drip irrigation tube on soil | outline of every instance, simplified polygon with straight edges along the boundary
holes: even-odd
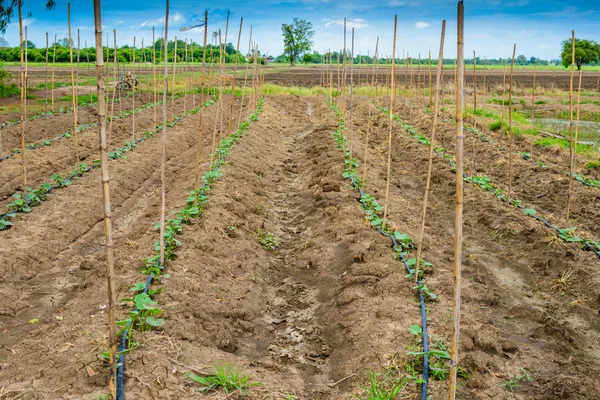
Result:
[[[196,218],[203,215],[209,199],[210,186],[221,177],[223,166],[231,148],[235,144],[246,134],[251,123],[258,120],[264,103],[264,98],[261,98],[254,112],[249,116],[247,120],[241,123],[237,130],[221,141],[213,155],[213,168],[202,176],[203,183],[201,187],[192,191],[187,200],[187,206],[176,214],[176,218],[165,221],[165,229],[168,225],[181,227],[181,223],[190,223],[189,219],[184,221],[185,216]],[[130,349],[126,349],[128,340],[133,328],[134,322],[130,316],[123,329],[118,350],[117,371],[117,400],[124,400],[125,353]],[[160,247],[154,256],[145,259],[146,264],[143,273],[149,273],[141,293],[147,295],[154,278],[159,279],[165,266],[160,264]],[[172,236],[167,237],[165,231],[165,255],[165,261],[175,259],[174,249],[181,244]],[[138,311],[137,304],[133,313]]]
[[[344,128],[344,120],[337,106],[328,100],[327,101],[330,107],[339,118],[338,129],[332,133],[336,141],[338,149],[344,153],[345,157],[345,166],[343,176],[351,181],[352,186],[357,190],[360,196],[357,200],[369,218],[373,216],[373,212],[364,200],[366,196],[371,197],[362,188],[362,184],[356,174],[356,169],[360,166],[356,160],[350,157],[348,141],[347,137],[343,134]],[[420,278],[417,282],[421,312],[422,329],[423,349],[423,379],[421,391],[421,400],[427,400],[427,391],[429,376],[429,351],[427,321],[424,290],[420,288],[424,285]],[[395,232],[391,234],[385,231],[385,228],[376,216],[377,222],[371,219],[371,225],[382,235],[391,240],[392,248],[396,251],[398,258],[403,264],[408,274],[414,276],[415,269],[411,269],[408,261],[405,255],[408,248],[405,243],[400,243],[396,238],[396,233],[412,242],[408,235]],[[422,273],[423,269],[419,267],[419,272]],[[378,210],[375,206],[374,210]]]
[[[100,167],[100,161],[95,159],[90,167],[83,162],[65,178],[53,174],[52,177],[58,183],[55,185],[45,183],[38,189],[27,188],[27,192],[24,197],[19,193],[15,193],[11,196],[16,199],[13,203],[8,205],[9,211],[0,215],[0,232],[9,228],[14,225],[11,221],[17,213],[27,213],[31,211],[31,207],[36,206],[47,199],[46,197],[53,189],[66,187],[71,184],[71,179],[82,176],[84,174]],[[163,128],[161,123],[154,130],[145,132],[144,135],[132,142],[127,141],[123,147],[109,153],[108,161],[110,161],[121,158],[125,158],[124,154],[135,149],[139,143],[151,138]],[[198,113],[201,107],[197,107],[180,116],[175,116],[173,121],[167,122],[167,127],[173,127],[186,117]],[[215,103],[216,97],[214,97],[201,106],[205,108]]]
[[[517,199],[510,199],[505,195],[503,190],[492,183],[490,178],[479,176],[473,176],[463,173],[464,180],[486,191],[491,193],[500,200],[522,210],[524,214],[534,219],[543,223],[544,225],[558,233],[560,238],[567,243],[579,243],[581,248],[586,251],[592,251],[600,260],[600,243],[589,239],[583,239],[578,237],[573,234],[575,228],[560,228],[552,224],[546,219],[540,216],[536,215],[536,210],[532,208],[528,208],[522,205],[522,201]],[[425,145],[429,145],[429,140],[423,135],[418,133],[417,129],[413,126],[406,123],[396,114],[391,117],[407,132],[420,143]],[[454,156],[450,155],[443,147],[439,146],[435,148],[435,154],[443,158],[448,161],[452,171],[455,172],[455,165]],[[389,115],[389,110],[383,106],[377,106],[385,115]]]
[[[44,147],[48,147],[52,145],[52,142],[65,138],[70,138],[72,135],[72,130],[68,130],[61,135],[36,143],[30,143],[25,146],[25,150],[32,150]],[[162,104],[162,100],[155,103],[147,103],[133,110],[127,110],[119,115],[113,116],[112,120],[123,119],[155,106]],[[93,122],[93,123],[78,125],[77,128],[77,132],[80,133],[92,127],[98,126],[98,122]],[[21,153],[21,149],[15,149],[10,153],[0,158],[0,162],[6,160],[16,155]],[[176,99],[183,97],[183,92],[175,96]],[[110,116],[105,118],[107,122],[111,120]]]

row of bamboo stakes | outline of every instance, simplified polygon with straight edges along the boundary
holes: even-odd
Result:
[[[463,227],[464,159],[464,78],[465,74],[464,51],[464,1],[458,1],[457,57],[455,61],[456,129],[456,177],[454,267],[453,333],[451,347],[451,360],[448,398],[452,400],[456,398],[459,335],[460,329],[460,313]],[[431,180],[436,128],[440,105],[440,96],[443,100],[443,53],[446,21],[443,20],[435,86],[435,92],[432,88],[431,53],[429,53],[429,66],[430,108],[433,103],[433,114],[428,159],[428,165],[418,238],[414,282],[418,280]],[[383,94],[386,87],[389,98],[389,129],[388,133],[386,183],[383,214],[383,226],[386,227],[389,198],[393,116],[395,99],[398,95],[395,80],[396,75],[395,60],[397,16],[394,23],[393,45],[388,74],[385,72],[385,82],[381,82],[383,88],[379,91],[377,79],[379,37],[377,39],[370,85],[375,88],[375,95]],[[351,163],[353,159],[354,125],[353,115],[354,75],[354,27],[352,31],[352,40],[350,68],[350,89],[346,90],[348,63],[346,56],[346,21],[344,18],[344,41],[342,63],[338,63],[336,71],[337,77],[336,81],[338,94],[337,105],[344,116],[348,118],[350,127],[349,152]],[[578,125],[580,114],[580,103],[582,71],[579,71],[579,85],[577,95],[576,123],[574,125],[573,106],[573,80],[575,60],[575,32],[572,31],[572,57],[570,83],[570,139],[569,184],[566,215],[568,221],[572,194],[573,175],[576,163]],[[508,128],[507,133],[509,150],[508,185],[508,199],[511,200],[512,183],[513,111],[513,96],[516,44],[514,44],[508,75]],[[322,59],[321,76],[321,86],[329,89],[328,98],[333,104],[334,72],[332,54],[329,50]],[[366,132],[361,185],[365,186],[369,137],[371,126],[371,106],[369,110]],[[478,114],[477,103],[477,74],[476,55],[473,51],[474,64],[473,69],[474,85],[473,120],[476,127]],[[531,120],[535,119],[535,89],[537,73],[537,62],[534,62],[534,84],[531,97]],[[405,63],[406,77],[410,66],[410,95],[414,98],[412,76],[412,60]],[[507,61],[504,65],[503,100],[506,96]],[[421,88],[420,55],[418,57],[417,88]],[[486,59],[484,56],[483,82],[484,94],[486,89]],[[420,109],[420,97],[417,89],[417,110]],[[350,108],[346,108],[347,97],[350,97]],[[504,127],[504,106],[501,121]],[[384,70],[388,67],[387,63],[382,66]],[[405,89],[409,81],[405,78]],[[359,86],[362,81],[359,77]]]
[[[97,90],[98,96],[98,119],[107,262],[107,280],[109,303],[110,391],[112,398],[116,397],[116,327],[115,308],[117,304],[114,265],[114,246],[112,234],[108,163],[109,130],[107,135],[106,121],[108,92],[105,82],[107,71],[104,64],[100,0],[94,0]],[[462,255],[464,143],[464,6],[462,0],[458,2],[457,19],[457,53],[455,75],[456,105],[456,197],[454,263],[454,299],[450,378],[448,396],[450,400],[455,399],[460,325],[460,302]],[[446,21],[443,20],[434,95],[432,92],[432,80],[431,61],[429,67],[430,107],[433,100],[433,116],[428,161],[428,167],[417,247],[417,261],[415,267],[415,280],[418,279],[418,271],[424,233],[431,179],[434,143],[441,96],[443,100],[443,55]],[[219,102],[213,128],[210,166],[212,170],[212,155],[218,144],[216,131],[220,119],[219,139],[232,132],[232,120],[237,58],[234,65],[234,78],[231,83],[230,116],[225,131],[223,120],[223,90],[225,83],[223,55],[227,41],[229,22],[228,14],[224,41],[219,30],[219,72],[215,78],[213,70],[210,82],[216,92],[214,85],[218,86]],[[346,24],[344,19],[344,51],[341,68],[337,69],[340,110],[345,114],[349,95],[350,133],[350,156],[352,160],[354,127],[352,113],[354,106],[354,28],[352,34],[349,93],[347,93]],[[387,149],[387,168],[383,220],[386,225],[389,199],[393,114],[396,91],[396,55],[397,17],[395,17],[392,55],[390,63],[390,73],[385,76],[390,102],[389,106],[390,116]],[[161,187],[160,236],[160,263],[164,266],[164,235],[166,184],[165,175],[167,131],[168,60],[165,56],[163,76]],[[573,138],[573,81],[575,57],[575,35],[573,30],[570,94],[570,178],[567,207],[567,219],[571,202],[572,180],[576,157],[577,127]],[[252,97],[248,105],[254,109],[262,93],[265,71],[258,67],[258,45],[252,42],[252,28],[247,50],[253,57],[252,86]],[[26,187],[26,164],[24,156],[24,131],[26,107],[26,93],[27,63],[23,61],[24,52],[22,48],[21,53],[21,116],[20,120],[24,191]],[[512,97],[515,44],[511,61],[509,88],[509,149],[512,150]],[[203,113],[201,107],[199,113],[198,143],[194,185],[197,190],[200,184],[199,178]],[[322,85],[329,84],[329,99],[333,102],[333,77],[332,56],[329,52],[328,68],[322,71]],[[241,122],[250,63],[246,62],[238,122]],[[204,103],[206,51],[202,54],[200,105]],[[168,28],[169,0],[166,0],[166,12],[164,38],[164,52],[168,53]],[[76,105],[74,102],[74,130],[76,159],[78,163]],[[70,4],[68,4],[68,22],[71,66],[73,59],[70,19]],[[512,151],[509,151],[509,186],[508,195],[510,200],[512,170]],[[76,100],[75,87],[78,79],[71,68],[72,97]],[[156,65],[154,61],[153,76],[155,104],[157,97],[157,80]],[[373,64],[371,84],[377,88],[377,63]],[[20,39],[22,44],[24,31],[22,21],[21,3],[19,2]],[[205,14],[204,45],[206,50],[208,27],[208,10]],[[236,51],[239,52],[243,18],[240,22]],[[363,180],[366,174],[367,146],[365,146]],[[370,109],[366,136],[367,144],[371,126]],[[577,116],[579,121],[579,102],[581,86],[581,75],[580,71]],[[474,120],[477,115],[477,102],[475,93],[474,106]],[[377,38],[374,58],[378,56],[379,42]],[[171,100],[171,113],[174,117],[174,95]],[[135,123],[132,127],[132,139],[135,139]],[[173,77],[176,73],[176,60],[173,64]],[[532,96],[532,106],[535,102],[535,87]],[[153,59],[156,60],[156,50],[153,45]],[[155,105],[154,124],[158,120]],[[115,88],[112,93],[114,109]],[[420,87],[420,60],[418,83]],[[408,63],[404,70],[408,76]],[[418,110],[420,99],[417,92]],[[115,43],[116,50],[116,31],[114,31]],[[113,75],[116,80],[116,68]]]

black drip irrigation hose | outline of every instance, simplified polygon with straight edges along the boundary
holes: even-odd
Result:
[[[99,167],[99,164],[93,164],[90,166],[80,167],[65,178],[64,180],[70,180],[76,177],[82,176],[83,174]],[[200,110],[200,106],[191,110],[187,114],[180,116],[175,116],[173,121],[167,123],[167,127],[172,127],[179,123],[184,118],[188,115],[191,115]],[[158,128],[155,128],[150,136],[144,135],[131,142],[132,144],[128,151],[134,148],[137,144],[150,138],[163,127],[161,123]],[[4,220],[6,217],[13,218],[20,211],[16,210],[11,210],[0,215],[0,220]],[[39,194],[42,196],[49,194],[52,190],[58,187],[57,185],[52,185]],[[216,98],[214,96],[212,99],[202,105],[201,107],[206,107],[214,103]],[[32,205],[33,201],[29,200],[24,204],[28,207]],[[116,157],[109,157],[109,161],[119,158],[115,156]]]
[[[117,374],[116,384],[117,400],[124,400],[124,383],[125,361],[125,348],[127,344],[127,339],[132,328],[132,320],[128,320],[121,337],[118,351]],[[142,293],[147,294],[150,286],[153,281],[155,276],[154,272],[151,272],[147,279]],[[221,163],[225,160],[227,153],[223,152],[220,145],[215,151],[218,152]],[[261,112],[264,99],[261,99],[253,115],[255,116]],[[206,192],[208,182],[205,180],[202,186],[197,192],[200,193]],[[210,172],[214,173],[219,171],[222,164],[217,164]],[[160,260],[156,262],[156,267],[161,270],[164,269],[164,265],[160,265]],[[133,312],[138,312],[137,304]],[[251,115],[250,121],[254,120]]]
[[[427,400],[427,391],[429,376],[429,352],[428,335],[426,309],[423,291],[418,289],[421,312],[423,347],[423,379],[421,391],[421,400]],[[360,201],[366,193],[365,193],[360,185],[351,174],[347,179],[350,179],[352,186],[358,190],[360,196],[356,199],[364,210],[367,211],[367,205]],[[393,250],[399,245],[395,237],[386,232],[377,226],[373,227],[382,235],[391,240]],[[411,274],[411,269],[403,253],[399,253],[400,258],[408,274]],[[333,104],[328,102],[330,106],[336,113],[340,113]],[[419,280],[417,282],[417,286],[421,286],[423,281]],[[338,124],[338,129],[344,129]],[[340,121],[344,121],[343,120],[340,116]],[[345,151],[342,147],[341,151]],[[350,159],[350,163],[354,162]]]
[[[549,228],[559,233],[559,236],[563,234],[563,230],[549,223],[546,219],[531,213],[524,212],[524,214],[545,224]],[[529,209],[520,204],[520,200],[516,203],[514,199],[507,199],[506,197],[494,196],[497,198],[524,211]],[[581,241],[583,249],[591,251],[600,259],[600,251],[588,241]],[[435,154],[444,158],[448,161],[453,171],[455,170],[455,165],[452,159],[454,157],[448,158],[437,150],[434,150]],[[417,132],[416,128],[403,122],[398,116],[394,115],[393,119],[400,123],[404,129],[408,131],[406,127],[410,127],[416,132]],[[480,188],[482,188],[474,182],[472,177],[463,172],[463,179]],[[384,107],[379,108],[385,112],[389,116],[389,111]],[[445,152],[445,149],[441,149]]]

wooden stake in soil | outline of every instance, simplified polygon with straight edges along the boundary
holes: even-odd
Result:
[[[84,41],[84,45],[86,50],[87,64],[88,68],[88,72],[91,72],[89,54],[89,49],[87,45],[87,41],[85,39]],[[89,101],[91,105],[93,103],[92,98],[92,86],[90,83],[89,88]]]
[[[233,76],[231,89],[230,108],[230,112],[228,121],[228,125],[227,132],[230,133],[232,132],[231,126],[232,124],[233,110],[233,106],[235,95],[235,85],[237,70],[237,65],[239,49],[240,45],[241,35],[243,23],[243,18],[240,18],[240,24],[237,43],[235,57],[233,72]],[[242,122],[238,120],[238,124]]]
[[[113,30],[114,42],[114,53],[113,58],[114,56],[113,80],[114,80],[111,106],[110,121],[107,142],[110,147],[110,139],[112,131],[113,118],[114,114],[114,106],[116,93],[117,81],[117,40],[116,29]],[[102,55],[102,53],[99,54]],[[107,45],[108,47],[108,42]]]
[[[458,2],[457,47],[457,76],[458,80],[456,86],[456,172],[456,204],[455,227],[454,268],[454,285],[453,324],[453,331],[451,347],[451,362],[449,374],[449,400],[454,400],[456,393],[456,381],[458,362],[458,352],[460,325],[461,287],[462,259],[463,224],[463,188],[464,184],[463,175],[464,168],[463,163],[463,146],[464,138],[463,121],[464,99],[464,5],[462,0]]]
[[[184,44],[184,54],[183,61],[185,65],[184,70],[183,85],[184,97],[183,95],[184,104],[183,113],[186,114],[187,110],[187,92],[189,83],[189,79],[188,68],[189,67],[188,62],[187,37],[186,39],[185,37]],[[187,77],[184,75],[188,75]]]
[[[101,10],[100,0],[94,0],[96,55],[97,88],[98,98],[98,122],[99,132],[101,173],[104,209],[104,216],[107,282],[108,296],[109,354],[110,375],[109,388],[111,399],[116,399],[116,381],[117,369],[116,365],[117,339],[115,308],[117,304],[116,291],[112,229],[108,161],[108,148],[106,134],[106,119],[104,99],[104,84],[102,46],[102,33]]]
[[[532,125],[534,121],[534,112],[535,100],[536,80],[537,64],[537,60],[535,60],[534,63],[534,71],[533,82],[532,97],[532,101],[531,120]]]
[[[77,89],[79,86],[79,76],[80,56],[80,30],[78,27],[77,32],[77,37],[78,41],[77,46],[76,70],[76,83]],[[76,93],[77,101],[76,100],[77,109],[79,106],[79,102],[78,100],[79,94],[78,90]]]
[[[49,45],[48,32],[46,32],[46,47],[45,68],[44,78],[45,84],[45,111],[47,117],[48,107],[48,71],[49,49]],[[1,147],[1,141],[0,144],[0,156],[2,152]]]
[[[152,33],[153,49],[152,53],[153,57],[153,81],[154,103],[154,126],[157,126],[157,85],[156,64],[157,66],[156,52],[155,29],[153,25],[152,29]]]
[[[509,99],[508,103],[509,107],[509,132],[508,136],[509,144],[509,172],[508,170],[509,178],[509,183],[507,196],[510,203],[511,198],[512,180],[512,144],[513,140],[512,136],[513,132],[512,127],[512,98],[513,80],[514,64],[516,49],[516,44],[514,44],[512,59],[511,64],[510,76],[509,91]]]
[[[506,99],[505,101],[506,93],[506,85],[507,65],[507,61],[505,58],[504,63],[503,86],[502,104],[501,113],[501,120],[502,128],[500,131],[500,137],[501,139],[503,135],[503,131],[505,131],[504,125],[505,105]]]
[[[136,84],[135,83],[137,80],[137,76],[135,75],[136,41],[136,36],[134,36],[133,41],[133,59],[132,57],[133,64],[133,71],[132,94],[132,142],[135,142],[135,88]]]
[[[198,190],[199,186],[200,169],[201,155],[201,142],[203,130],[203,111],[205,83],[204,80],[205,70],[206,54],[206,50],[208,30],[208,10],[205,10],[205,24],[202,61],[201,73],[200,88],[200,100],[199,121],[199,125],[197,141],[197,155],[196,159],[195,180],[195,189]],[[194,201],[197,205],[197,196]],[[241,114],[241,108],[240,110],[240,116]]]
[[[476,53],[477,52],[473,51],[473,65],[474,87],[474,95],[473,118],[473,128],[476,129],[477,127],[477,82],[476,57]],[[476,140],[473,134],[471,144],[472,142],[472,156],[470,166],[470,174],[471,176],[474,167],[475,153],[475,142]]]
[[[26,72],[24,66],[24,51],[23,47],[26,46],[23,39],[23,29],[22,6],[22,1],[18,0],[18,6],[20,45],[20,104],[21,108],[20,113],[21,143],[21,157],[23,176],[23,186],[22,190],[25,194],[27,190],[27,170],[25,158],[25,129],[26,107]]]
[[[366,187],[366,177],[367,163],[368,149],[369,137],[372,123],[371,114],[372,105],[367,101],[367,106],[369,110],[368,113],[367,127],[366,131],[365,144],[363,162],[363,169],[361,182],[361,186],[364,190]]]
[[[432,168],[434,153],[434,145],[439,105],[439,93],[441,85],[441,78],[443,70],[443,56],[446,21],[443,19],[442,26],[437,72],[435,95],[431,133],[428,162],[428,170],[422,210],[420,231],[417,244],[417,253],[415,266],[414,279],[415,285],[419,279],[419,271],[422,252],[424,234],[427,211],[427,206],[431,180]]]
[[[350,86],[350,146],[349,150],[350,154],[350,163],[349,167],[352,171],[353,167],[353,142],[354,140],[353,135],[354,131],[353,120],[353,75],[354,53],[354,26],[352,29],[352,35],[351,39],[352,43],[351,54]]]
[[[76,161],[78,164],[80,160],[79,156],[78,145],[77,118],[76,90],[75,82],[75,78],[73,66],[73,44],[71,32],[70,5],[68,2],[68,29],[69,45],[70,63],[70,67],[72,90],[73,121],[74,123],[72,132],[74,139],[75,148],[76,156]]]
[[[165,34],[164,41],[164,49],[165,53],[164,66],[163,107],[163,118],[162,125],[163,129],[162,142],[161,182],[161,203],[160,226],[160,266],[164,266],[165,260],[165,251],[164,232],[165,220],[166,198],[166,180],[165,176],[166,154],[167,130],[167,102],[168,80],[168,31],[169,9],[169,0],[166,0]]]
[[[395,93],[395,55],[396,47],[397,25],[397,15],[395,15],[394,24],[393,46],[392,51],[390,82],[391,86],[390,95],[389,125],[388,146],[387,168],[386,187],[382,228],[385,232],[387,222],[386,222],[388,206],[389,193],[391,169],[391,153],[393,126],[394,122],[393,117],[393,109]]]
[[[51,75],[51,102],[53,114],[55,112],[54,101],[54,90],[55,72],[56,52],[57,39],[57,35],[55,33],[55,38],[54,42],[53,53],[52,70]]]
[[[572,58],[570,74],[570,105],[569,109],[570,113],[569,138],[569,153],[570,157],[569,168],[569,183],[567,204],[566,211],[565,221],[568,222],[570,211],[572,191],[572,187],[574,163],[573,138],[573,82],[574,76],[575,54],[575,50],[576,46],[575,41],[575,32],[573,29],[572,34]]]
[[[346,58],[347,50],[347,44],[346,40],[347,32],[346,18],[344,18],[343,28],[344,30],[344,42],[342,60],[342,87],[341,108],[341,112],[345,117],[346,107],[346,76],[347,62]]]
[[[418,53],[418,68],[417,77],[418,75],[417,82],[416,94],[417,100],[417,113],[420,108],[420,97],[421,77],[421,62],[420,53]]]
[[[244,103],[246,89],[247,83],[247,79],[249,70],[250,58],[246,61],[246,66],[244,76],[244,85],[242,89],[242,95],[240,108],[238,116],[238,121],[240,121],[241,123],[242,118],[242,114]],[[251,57],[252,29],[251,25],[250,31],[250,35],[249,39],[247,55]]]
[[[432,94],[433,90],[432,83],[432,66],[431,51],[428,52],[429,62],[428,68],[429,70],[429,103],[428,107],[431,108],[432,104]]]
[[[174,43],[173,64],[173,81],[171,91],[172,92],[171,99],[171,117],[174,121],[175,112],[174,114],[174,103],[176,80],[176,72],[177,50],[177,36],[175,36],[174,39]],[[168,54],[165,50],[165,54],[166,58],[168,58]]]

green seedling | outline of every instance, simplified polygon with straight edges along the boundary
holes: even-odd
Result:
[[[202,392],[221,390],[225,393],[226,397],[235,394],[243,396],[247,395],[246,391],[251,388],[260,385],[257,383],[250,381],[250,377],[241,372],[236,370],[234,366],[226,364],[220,365],[215,364],[213,373],[205,376],[202,376],[186,372],[184,373],[186,377],[194,382],[198,383],[203,386],[199,390]]]
[[[261,228],[258,232],[257,235],[259,242],[263,248],[268,251],[273,253],[279,248],[280,244],[279,238],[272,232],[265,231]]]

